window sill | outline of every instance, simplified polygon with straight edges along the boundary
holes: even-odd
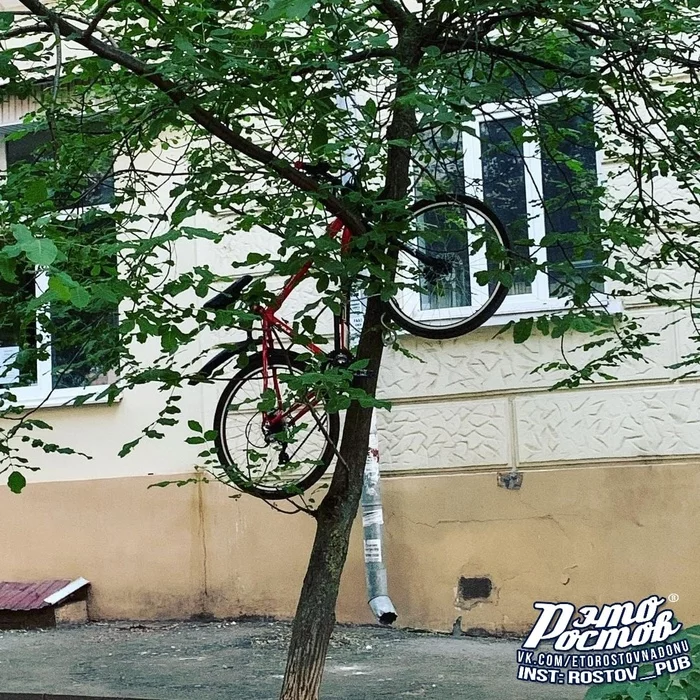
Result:
[[[549,299],[551,300],[530,301],[518,303],[511,303],[507,300],[497,312],[482,325],[486,326],[496,326],[505,325],[510,322],[539,315],[564,312],[573,308],[566,300],[560,299]],[[599,310],[604,310],[611,314],[623,312],[624,308],[621,300],[611,297],[607,297],[589,305],[588,308]]]
[[[539,300],[535,299],[519,300],[506,299],[502,307],[491,317],[483,323],[481,327],[497,327],[526,318],[548,314],[554,314],[567,311],[573,308],[565,299],[555,299]],[[624,309],[622,300],[601,294],[596,303],[589,303],[588,308],[595,310],[606,311],[611,314],[622,313]],[[410,335],[409,331],[399,330],[399,335]]]
[[[108,405],[108,397],[96,398],[108,385],[103,386],[79,388],[63,389],[54,390],[49,396],[40,397],[36,393],[23,395],[20,391],[16,392],[17,398],[17,404],[26,409],[63,408],[79,408],[83,406],[96,405]],[[93,396],[84,401],[79,406],[75,406],[71,403],[77,398],[93,391]],[[112,404],[121,402],[121,395],[112,400]],[[0,403],[0,410],[4,406]]]

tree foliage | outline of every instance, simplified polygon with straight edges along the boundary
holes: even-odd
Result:
[[[578,230],[550,230],[540,241],[514,226],[518,255],[517,279],[529,281],[540,271],[556,277],[574,306],[570,313],[515,323],[515,342],[524,342],[534,329],[557,338],[572,330],[594,333],[586,347],[600,351],[574,367],[564,359],[546,368],[568,368],[568,386],[603,375],[626,357],[640,358],[651,338],[633,323],[612,319],[600,305],[603,285],[619,297],[636,296],[695,314],[694,277],[697,271],[697,63],[693,47],[695,24],[693,3],[427,2],[411,10],[397,2],[185,2],[69,2],[48,7],[32,0],[24,13],[3,15],[4,45],[0,67],[5,99],[28,99],[34,106],[22,130],[9,133],[9,145],[29,130],[48,130],[41,157],[13,164],[4,183],[0,223],[5,243],[0,258],[6,324],[20,340],[19,371],[31,383],[34,364],[53,351],[57,386],[82,363],[85,375],[119,369],[119,382],[104,390],[111,400],[130,386],[153,381],[167,391],[182,384],[183,368],[175,356],[206,328],[251,323],[246,308],[211,316],[196,307],[222,275],[206,266],[175,266],[173,248],[189,238],[218,242],[259,226],[279,238],[279,249],[232,261],[232,276],[237,264],[257,263],[270,275],[289,274],[312,255],[319,302],[304,311],[300,333],[314,333],[319,307],[335,308],[338,289],[352,281],[368,296],[394,294],[391,249],[402,234],[401,218],[413,176],[431,191],[455,187],[456,135],[474,133],[485,104],[514,105],[532,119],[507,135],[517,149],[535,140],[559,170]],[[361,189],[341,195],[291,167],[294,160],[327,161],[337,173],[351,170]],[[338,243],[319,238],[319,227],[329,213],[341,215],[356,233],[350,254],[340,261]],[[592,142],[610,164],[605,185],[591,180],[570,144]],[[32,424],[22,419],[3,433],[3,457],[12,468],[26,460],[10,446]],[[173,402],[145,433],[154,438],[179,417]],[[144,368],[138,347],[157,337],[163,354]],[[223,213],[237,214],[222,227],[192,225]],[[89,207],[116,181],[107,212]],[[35,296],[30,289],[38,271],[46,273],[47,288]],[[22,416],[8,389],[5,413]],[[247,301],[269,295],[262,285],[254,285]],[[564,251],[557,259],[536,254],[542,247]],[[541,95],[553,95],[553,108],[537,108]],[[682,362],[692,370],[699,356],[693,353]],[[575,263],[584,253],[589,262],[585,270]],[[37,320],[47,333],[36,336]]]
[[[699,116],[696,0],[603,0],[433,0],[405,5],[401,0],[184,0],[60,0],[49,7],[36,0],[22,0],[25,12],[1,15],[0,75],[4,100],[25,100],[30,106],[24,126],[6,136],[7,149],[31,132],[42,143],[38,158],[16,157],[2,183],[0,270],[4,336],[14,338],[21,350],[6,371],[20,377],[3,392],[0,452],[13,490],[22,490],[21,470],[33,467],[21,441],[44,451],[70,450],[37,437],[50,427],[20,405],[14,386],[34,382],[37,363],[53,359],[55,388],[117,373],[118,379],[95,391],[111,401],[130,388],[151,382],[164,392],[163,410],[143,432],[156,439],[182,417],[178,404],[197,359],[187,349],[203,331],[251,327],[251,304],[270,297],[273,281],[312,259],[317,296],[295,319],[299,337],[317,337],[319,313],[337,308],[339,290],[351,283],[370,300],[394,295],[397,246],[406,236],[406,207],[417,191],[442,192],[472,186],[461,169],[462,137],[483,136],[491,118],[487,105],[507,105],[524,118],[501,137],[500,153],[521,156],[535,144],[552,188],[527,194],[538,201],[544,236],[532,237],[532,212],[509,221],[517,265],[507,283],[528,286],[540,273],[550,276],[552,296],[568,300],[565,310],[512,325],[516,344],[536,332],[558,339],[585,332],[587,355],[574,363],[567,355],[543,369],[566,370],[565,386],[609,377],[626,358],[640,359],[654,339],[636,320],[608,312],[610,295],[669,307],[669,322],[697,320]],[[345,431],[359,430],[355,470],[360,475],[375,381],[365,381],[363,407],[347,383],[314,375],[339,408],[351,408]],[[212,314],[199,308],[212,289],[252,263],[265,273],[235,309]],[[353,516],[359,496],[357,474],[332,489],[320,521],[330,528]],[[331,172],[351,173],[359,188],[339,191],[292,167],[294,161],[329,162]],[[230,267],[214,269],[187,256],[188,244],[225,246]],[[357,356],[377,369],[382,350],[367,335],[377,331],[379,316],[368,312]],[[319,235],[329,216],[340,216],[355,236],[342,261],[339,244]],[[251,249],[249,232],[267,231],[275,245]],[[490,195],[494,207],[514,184],[507,177]],[[586,144],[598,151],[606,176],[587,161]],[[700,356],[696,347],[681,364],[694,373]],[[341,545],[335,568],[345,559]]]

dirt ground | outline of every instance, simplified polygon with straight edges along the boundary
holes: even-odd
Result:
[[[169,700],[276,700],[281,683],[290,628],[288,622],[242,621],[150,623],[114,622],[46,630],[0,632],[0,691],[94,695]],[[581,700],[583,689],[527,683],[515,679],[517,641],[447,636],[375,627],[338,626],[331,641],[322,690],[322,700],[394,698],[421,698],[439,700]]]

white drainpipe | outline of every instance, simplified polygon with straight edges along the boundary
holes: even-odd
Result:
[[[373,411],[371,423],[368,454],[365,469],[361,502],[362,514],[366,581],[369,606],[381,624],[392,624],[398,617],[388,593],[387,573],[383,558],[383,513],[381,497],[378,442],[375,415]]]

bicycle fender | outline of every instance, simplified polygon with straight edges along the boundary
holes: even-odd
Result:
[[[211,377],[217,369],[229,361],[236,356],[249,351],[256,345],[256,341],[252,339],[248,339],[228,348],[223,349],[201,367],[188,381],[191,386],[205,381]]]

